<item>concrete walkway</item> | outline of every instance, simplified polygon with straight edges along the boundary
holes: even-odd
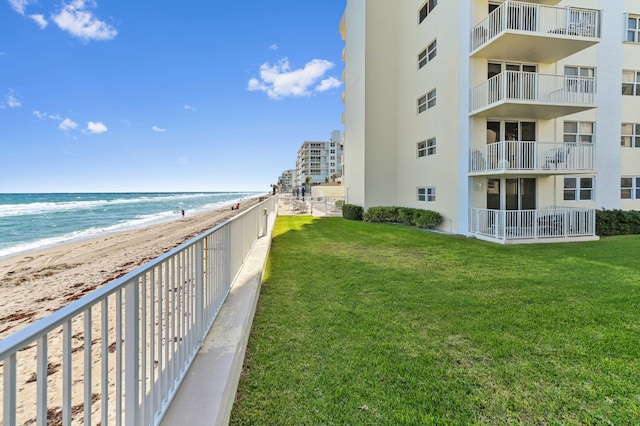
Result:
[[[228,425],[231,411],[234,402],[249,336],[260,291],[263,272],[270,248],[276,213],[272,213],[269,217],[267,235],[257,240],[235,280],[232,288],[200,350],[162,421],[161,425],[167,426],[182,425],[196,426],[201,425]]]

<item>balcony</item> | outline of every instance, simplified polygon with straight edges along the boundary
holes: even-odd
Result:
[[[594,145],[590,143],[555,143],[520,141],[502,141],[471,148],[469,171],[469,176],[490,175],[548,175],[581,173],[594,170]]]
[[[526,210],[496,210],[475,208],[471,209],[471,234],[480,239],[505,244],[578,241],[587,241],[600,239],[595,233],[595,209],[590,209],[559,207],[551,207],[546,209]]]
[[[507,0],[473,28],[471,35],[471,57],[498,59],[525,62],[552,63],[592,46],[599,41],[600,30],[599,26],[600,18],[598,10],[568,7],[561,7]]]
[[[472,89],[470,115],[487,116],[498,118],[526,118],[551,119],[567,115],[596,107],[596,87],[595,78],[566,75],[554,75],[517,71],[503,71]]]

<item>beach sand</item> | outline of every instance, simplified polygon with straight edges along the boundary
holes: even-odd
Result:
[[[242,201],[240,211],[233,211],[228,207],[194,215],[188,214],[173,221],[134,230],[122,232],[17,255],[0,261],[0,339],[5,337],[46,316],[97,288],[123,275],[232,217],[259,202],[258,198]]]

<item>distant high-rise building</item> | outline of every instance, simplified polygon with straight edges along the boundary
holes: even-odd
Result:
[[[298,151],[296,165],[296,177],[295,181],[297,187],[305,184],[307,177],[311,177],[310,185],[316,185],[331,181],[342,175],[342,153],[341,136],[340,131],[336,130],[331,133],[331,139],[328,141],[305,141]]]

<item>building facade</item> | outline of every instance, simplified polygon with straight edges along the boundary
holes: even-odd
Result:
[[[294,188],[296,180],[296,169],[291,169],[283,172],[282,173],[278,180],[278,184],[280,192],[291,192]]]
[[[298,151],[296,163],[296,188],[306,184],[307,177],[311,177],[309,185],[318,185],[329,181],[333,181],[342,175],[342,158],[343,152],[340,137],[340,131],[335,131],[331,132],[331,137],[329,141],[305,141]]]
[[[347,202],[363,206],[392,205],[436,210],[444,216],[441,230],[503,243],[563,241],[595,239],[595,209],[640,209],[640,0],[580,0],[566,1],[410,0],[399,2],[380,0],[348,0],[339,30],[344,41],[344,183]]]

